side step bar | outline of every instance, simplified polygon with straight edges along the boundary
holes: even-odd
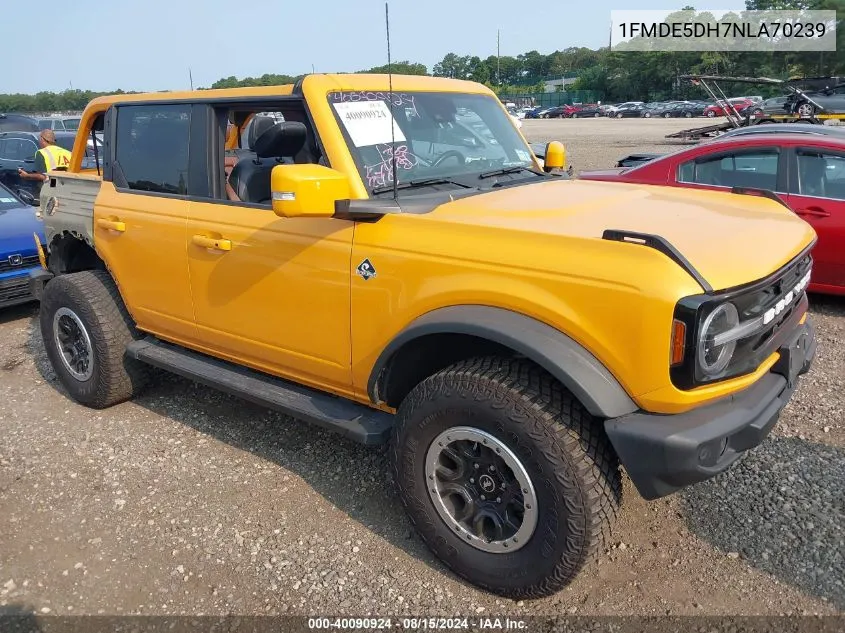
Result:
[[[384,444],[389,438],[393,422],[393,415],[316,390],[168,343],[151,336],[131,343],[127,347],[127,355],[132,358],[185,377],[199,383],[210,386],[257,404],[339,433],[365,445]]]

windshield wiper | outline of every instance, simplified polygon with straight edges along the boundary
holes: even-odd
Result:
[[[522,171],[528,171],[537,175],[545,175],[531,168],[524,166],[511,166],[489,171],[481,172],[478,177],[481,179],[485,179],[494,176],[505,175]]]
[[[465,188],[471,188],[471,186],[457,181],[453,179],[440,177],[427,178],[415,179],[398,183],[394,188],[398,190],[440,184],[453,184]],[[393,191],[394,187],[392,184],[372,188],[371,193],[378,194]]]

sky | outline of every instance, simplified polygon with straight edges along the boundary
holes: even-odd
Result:
[[[208,87],[218,79],[233,75],[240,78],[271,73],[295,75],[310,72],[348,72],[386,64],[384,0],[317,0],[293,2],[289,0],[76,0],[71,4],[41,0],[42,15],[34,28],[3,29],[3,49],[23,51],[19,64],[4,64],[0,79],[0,93],[60,91],[70,88],[109,91],[117,89],[145,91],[189,89],[189,67],[196,87]],[[502,55],[517,55],[534,49],[544,54],[572,46],[596,48],[607,44],[611,9],[678,9],[689,4],[698,9],[743,10],[744,0],[595,0],[523,2],[519,0],[390,0],[391,59],[425,63],[430,70],[447,52],[484,57],[495,55],[498,29]],[[31,2],[11,2],[1,11],[6,24],[31,24]],[[42,45],[36,40],[41,32],[49,34]]]

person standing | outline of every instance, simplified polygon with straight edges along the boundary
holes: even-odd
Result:
[[[43,182],[48,179],[47,172],[59,169],[67,169],[70,163],[71,153],[65,149],[56,144],[55,133],[51,129],[41,130],[39,138],[39,148],[35,155],[34,171],[29,172],[19,167],[19,176],[24,179],[29,180],[37,180]]]

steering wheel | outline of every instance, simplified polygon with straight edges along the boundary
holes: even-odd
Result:
[[[456,150],[448,150],[435,159],[431,164],[431,167],[436,167],[449,158],[454,157],[460,160],[460,164],[466,163],[466,157],[460,152]]]

